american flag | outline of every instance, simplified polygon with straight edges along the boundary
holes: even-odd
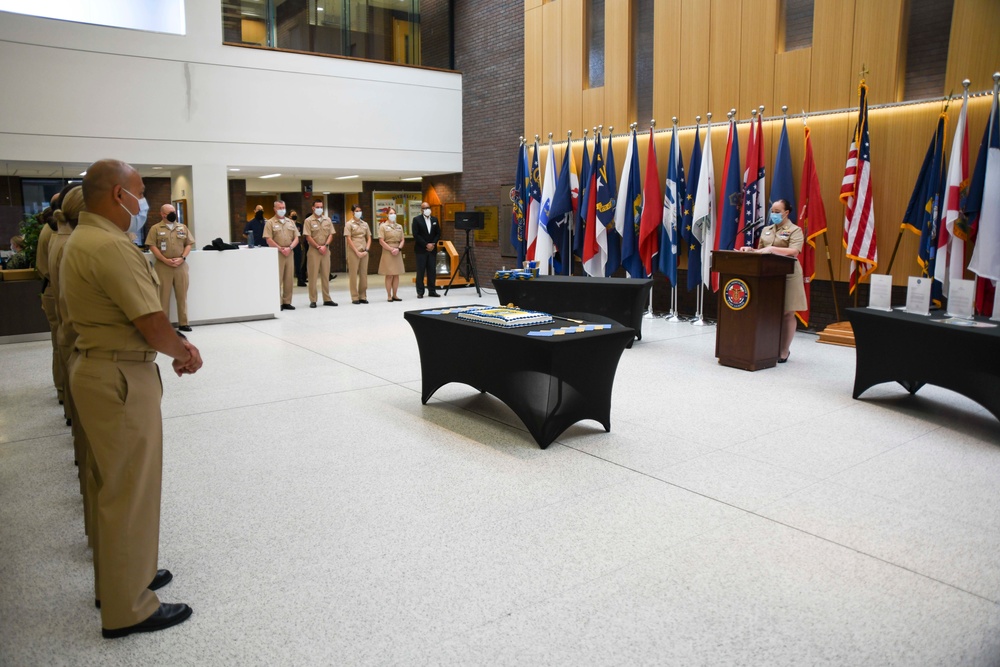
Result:
[[[743,229],[742,237],[735,239],[734,248],[739,248],[744,246],[755,247],[758,238],[765,223],[765,175],[764,152],[762,126],[760,116],[757,116],[757,126],[755,131],[753,120],[751,121],[748,148],[747,167],[744,173],[744,185],[743,200],[741,212],[741,222]]]
[[[860,86],[859,118],[854,139],[851,144],[839,198],[845,203],[845,221],[843,243],[847,258],[851,260],[850,293],[854,292],[857,282],[877,269],[877,250],[873,199],[871,179],[870,148],[867,106],[867,88],[863,81]]]

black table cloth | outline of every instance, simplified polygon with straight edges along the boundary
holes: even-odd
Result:
[[[648,304],[653,281],[649,279],[603,278],[576,276],[539,276],[531,280],[496,279],[492,281],[501,305],[512,303],[520,308],[560,315],[571,313],[588,313],[608,318],[635,330],[636,339],[641,340],[642,317]]]
[[[420,354],[422,378],[422,402],[426,403],[437,389],[451,382],[460,382],[497,397],[514,411],[543,450],[570,425],[584,419],[596,420],[610,432],[610,403],[613,383],[621,353],[634,337],[633,329],[613,323],[610,329],[548,337],[527,336],[528,331],[558,328],[572,324],[557,319],[550,325],[505,329],[458,320],[456,314],[425,314],[421,311],[409,311],[403,314],[414,331]]]
[[[960,393],[983,406],[1000,420],[1000,327],[976,328],[940,322],[944,315],[921,316],[898,311],[887,312],[859,308],[846,311],[854,332],[856,347],[856,371],[853,397],[857,398],[870,387],[885,382],[896,381],[913,395],[925,384],[932,384]]]

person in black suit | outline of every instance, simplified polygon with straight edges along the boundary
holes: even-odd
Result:
[[[436,292],[435,279],[436,245],[441,236],[441,231],[437,217],[432,216],[428,202],[421,202],[422,216],[418,217],[412,221],[411,228],[416,256],[416,288],[418,298],[423,298],[424,292],[424,276],[426,272],[426,287],[429,297],[436,297],[441,296]]]

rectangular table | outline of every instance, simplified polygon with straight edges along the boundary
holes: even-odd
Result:
[[[1000,420],[1000,327],[976,328],[942,323],[943,315],[921,316],[898,311],[887,312],[858,308],[846,311],[854,332],[856,347],[856,371],[853,397],[857,398],[869,388],[877,384],[896,381],[913,395],[925,384],[932,384],[960,393],[983,406]]]
[[[649,279],[603,278],[576,276],[539,276],[531,280],[493,279],[492,283],[502,306],[512,303],[520,308],[573,317],[582,314],[591,314],[610,319],[635,330],[636,339],[641,340],[642,318],[648,304],[653,281]]]
[[[549,337],[527,336],[528,331],[563,327],[571,324],[558,320],[549,325],[507,329],[461,321],[456,314],[429,314],[425,311],[409,311],[403,314],[414,331],[420,355],[422,379],[422,401],[425,405],[436,390],[451,382],[460,382],[497,397],[514,411],[543,450],[570,425],[584,419],[594,419],[610,431],[610,403],[613,383],[621,353],[634,337],[634,329],[611,323],[611,329]]]

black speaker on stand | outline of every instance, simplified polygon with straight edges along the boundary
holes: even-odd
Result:
[[[475,262],[473,246],[470,237],[470,231],[485,229],[484,212],[470,211],[455,213],[455,230],[464,230],[466,235],[466,243],[465,248],[453,274],[445,290],[445,296],[453,285],[455,279],[461,271],[467,280],[471,277],[474,283],[478,297],[482,296]]]

